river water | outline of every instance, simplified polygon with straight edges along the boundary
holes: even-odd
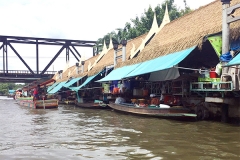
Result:
[[[138,160],[161,160],[173,160],[214,160],[240,160],[240,127],[222,123],[201,121],[195,122],[185,122],[127,115],[110,110],[97,110],[76,108],[73,106],[61,106],[57,109],[41,110],[31,109],[20,106],[12,99],[6,99],[2,97],[0,99],[0,160],[47,160],[51,159],[62,160],[82,160],[86,159],[99,160],[122,160],[126,159],[131,160],[135,159]]]

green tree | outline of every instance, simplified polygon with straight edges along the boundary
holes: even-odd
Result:
[[[124,27],[122,28],[118,28],[116,29],[117,33],[113,31],[107,34],[102,38],[97,39],[96,49],[97,47],[100,52],[102,49],[104,39],[108,45],[110,41],[110,35],[112,38],[114,43],[120,43],[122,39],[130,40],[148,32],[151,28],[153,20],[154,14],[155,11],[158,24],[159,26],[162,22],[164,16],[166,5],[167,5],[169,12],[170,19],[173,20],[178,18],[192,11],[187,5],[187,4],[186,0],[182,0],[185,5],[185,9],[180,10],[175,4],[174,6],[174,0],[165,0],[161,5],[159,4],[153,9],[150,5],[148,9],[144,10],[144,12],[140,17],[136,16],[136,18],[132,19],[131,18],[131,22],[126,22]]]
[[[9,90],[17,90],[15,89],[21,88],[25,86],[25,84],[21,84],[9,83],[0,83],[0,94],[3,95],[7,95]]]

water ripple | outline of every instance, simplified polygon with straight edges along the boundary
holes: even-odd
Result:
[[[0,114],[1,118],[0,125],[0,159],[22,159],[41,160],[56,159],[60,160],[71,159],[102,159],[106,160],[139,159],[155,160],[170,159],[204,159],[236,160],[240,159],[240,128],[238,127],[212,122],[182,122],[134,116],[121,114],[108,110],[89,110],[68,106],[61,106],[57,109],[49,110],[41,110],[31,109],[17,105],[13,100],[1,100],[0,105]]]

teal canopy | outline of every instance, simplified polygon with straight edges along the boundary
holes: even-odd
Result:
[[[11,94],[12,94],[16,91],[14,90],[10,90],[8,91],[10,95]]]
[[[53,88],[59,84],[59,82],[56,82],[53,84],[49,87],[48,86],[47,92],[48,92],[53,89]]]
[[[63,85],[63,87],[68,87],[75,83],[84,77],[77,77],[79,78],[74,78],[72,79],[68,82]]]
[[[190,54],[196,47],[195,45],[194,47],[188,48],[188,49],[177,52],[172,53],[165,56],[163,56],[144,62],[136,64],[115,69],[111,72],[105,77],[98,81],[96,82],[103,82],[107,81],[120,80],[124,78],[131,77],[154,72],[171,68],[178,64],[180,62]]]
[[[240,65],[240,54],[239,54],[230,61],[228,63],[226,66]]]
[[[189,48],[188,49],[177,52],[172,53],[165,56],[163,56],[150,60],[144,62],[139,65],[136,69],[131,72],[130,72],[125,76],[123,78],[136,76],[140,75],[157,71],[168,69],[173,67],[179,63],[191,53],[196,46]]]
[[[63,86],[66,82],[65,80],[64,82],[60,82],[57,86],[48,92],[49,94],[53,94],[59,91]]]
[[[111,81],[116,80],[120,80],[125,77],[137,68],[138,68],[138,67],[141,63],[137,64],[131,65],[130,66],[126,66],[119,68],[115,69],[112,71],[105,77],[100,80],[96,81],[98,82]]]
[[[96,75],[88,77],[84,82],[83,84],[77,87],[67,87],[70,89],[74,91],[77,91],[86,85],[94,78],[99,74],[96,74]]]

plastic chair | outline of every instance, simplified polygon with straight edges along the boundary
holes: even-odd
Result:
[[[238,65],[234,66],[228,67],[223,67],[223,71],[225,68],[225,72],[223,72],[223,74],[221,76],[221,82],[223,82],[232,81],[233,83],[233,90],[238,90],[240,89],[239,86],[240,88],[239,84],[240,78],[239,79],[240,75],[240,70]]]

